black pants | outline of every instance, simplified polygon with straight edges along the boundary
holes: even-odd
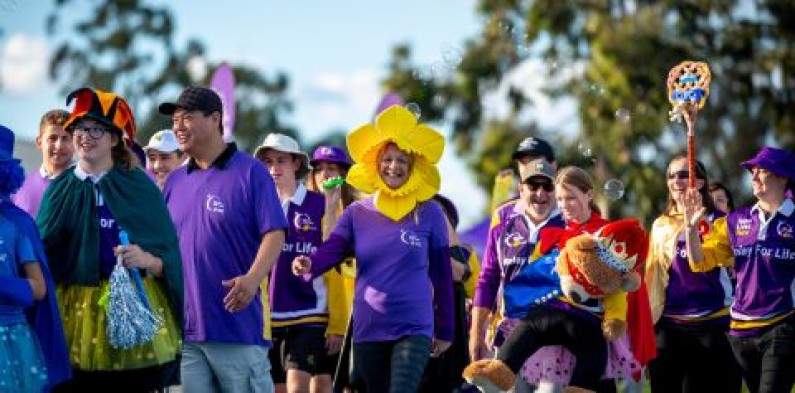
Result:
[[[422,377],[419,392],[426,393],[437,393],[450,392],[459,387],[464,383],[462,374],[464,369],[470,362],[468,351],[468,325],[466,309],[466,293],[462,282],[454,282],[455,324],[454,337],[450,348],[437,358],[430,358]]]
[[[571,351],[576,357],[576,363],[572,373],[570,385],[597,391],[601,385],[600,381],[607,365],[607,344],[597,319],[592,320],[577,314],[542,305],[534,308],[522,319],[508,337],[501,348],[498,359],[504,362],[514,373],[518,373],[525,361],[541,347],[549,345],[562,345]]]
[[[780,324],[758,337],[728,337],[736,359],[741,368],[748,387],[751,393],[789,393],[795,383],[795,317],[785,322]]]
[[[388,341],[353,343],[353,351],[356,377],[362,380],[366,393],[412,393],[417,391],[420,381],[431,351],[431,340],[428,336],[416,335],[402,337],[397,340]]]
[[[656,333],[657,357],[651,361],[648,367],[652,392],[659,393],[721,392],[732,393],[740,393],[742,384],[740,370],[732,352],[726,334],[728,325],[704,326],[693,326],[679,325],[662,321],[655,327]]]
[[[163,365],[139,369],[116,371],[85,371],[73,369],[73,378],[54,387],[51,392],[58,393],[111,392],[128,393],[147,393],[162,387],[162,373]]]

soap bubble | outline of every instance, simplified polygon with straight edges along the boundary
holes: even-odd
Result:
[[[592,83],[593,84],[588,84],[586,87],[588,93],[594,96],[602,96],[605,92],[605,88],[602,86],[598,84]]]
[[[418,104],[412,102],[405,105],[405,108],[411,112],[418,120],[421,116],[421,110]]]
[[[623,183],[619,180],[615,179],[610,179],[605,182],[603,187],[605,196],[611,201],[616,201],[620,199],[624,196],[625,191],[625,187]]]
[[[617,120],[622,123],[626,124],[630,122],[631,120],[631,113],[628,109],[624,108],[620,108],[616,110],[615,115],[616,120]]]
[[[578,144],[578,150],[580,154],[584,157],[589,158],[592,156],[592,150],[589,144],[585,142],[582,142]]]

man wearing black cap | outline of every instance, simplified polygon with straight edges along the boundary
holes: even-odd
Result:
[[[540,138],[532,137],[528,137],[521,142],[512,156],[512,158],[517,164],[519,173],[525,172],[525,166],[535,159],[542,158],[552,165],[556,169],[557,167],[553,150],[550,144],[546,141]]]
[[[491,312],[499,308],[495,303],[500,300],[493,291],[499,286],[499,278],[493,275],[503,263],[499,249],[502,243],[500,239],[506,235],[506,226],[520,218],[525,217],[524,221],[530,222],[530,215],[537,223],[533,225],[530,245],[516,255],[522,259],[530,256],[541,226],[561,226],[562,221],[557,213],[557,209],[552,186],[554,182],[556,167],[554,152],[550,144],[541,138],[529,137],[521,142],[511,157],[516,163],[521,182],[520,189],[530,187],[525,201],[517,197],[509,200],[496,207],[493,212],[476,291],[475,300],[472,312],[472,322],[470,328],[470,358],[474,361],[482,358],[486,345],[484,338],[486,334],[486,329],[490,324],[488,318],[497,318],[504,322],[503,316]],[[520,381],[516,391],[521,392],[533,391],[534,387],[525,384]],[[546,183],[537,185],[530,180]],[[555,220],[548,220],[554,216]],[[498,338],[501,333],[495,334]]]
[[[182,380],[184,392],[235,391],[272,392],[274,388],[269,372],[268,348],[270,344],[270,314],[263,304],[268,305],[267,291],[261,292],[260,287],[281,251],[287,224],[272,179],[267,170],[258,160],[237,150],[234,144],[225,144],[222,138],[222,105],[219,96],[210,89],[202,87],[187,87],[175,103],[162,103],[159,108],[160,113],[171,116],[179,148],[190,157],[188,164],[177,169],[167,178],[164,194],[178,234],[185,278],[185,321],[182,364]]]

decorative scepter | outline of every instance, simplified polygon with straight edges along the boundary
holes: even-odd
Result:
[[[668,101],[673,105],[673,109],[669,112],[670,120],[680,122],[683,117],[687,126],[688,144],[688,161],[689,173],[688,184],[691,188],[695,187],[695,139],[694,135],[696,119],[699,110],[703,107],[710,92],[709,87],[711,80],[711,72],[706,62],[683,61],[669,71],[667,82]]]

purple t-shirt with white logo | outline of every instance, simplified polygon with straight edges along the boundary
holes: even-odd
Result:
[[[287,213],[288,227],[283,248],[276,263],[271,270],[269,296],[270,294],[272,323],[274,328],[301,324],[326,325],[328,321],[327,290],[323,276],[308,282],[293,274],[291,265],[294,258],[300,255],[308,255],[315,251],[322,241],[322,220],[325,210],[325,197],[317,192],[308,191],[300,185],[301,200],[299,204],[295,203],[295,197],[289,203]]]
[[[311,276],[317,277],[333,266],[341,262],[346,253],[353,251],[356,258],[357,270],[353,308],[353,342],[365,342],[395,340],[408,335],[423,335],[451,341],[453,328],[452,305],[452,278],[448,247],[449,243],[444,213],[437,203],[424,203],[397,222],[385,216],[374,207],[372,197],[354,203],[345,209],[328,241],[321,246],[312,256]]]
[[[258,294],[246,309],[235,313],[224,310],[223,299],[228,292],[221,282],[247,273],[253,263],[263,237],[267,232],[286,229],[286,224],[271,176],[262,163],[230,146],[224,153],[229,159],[221,157],[208,169],[192,168],[190,164],[179,168],[170,175],[164,189],[164,194],[177,231],[183,263],[185,302],[184,340],[191,342],[217,342],[269,346],[270,342],[264,337],[265,325],[270,317],[264,314],[260,297],[266,298],[267,294]]]

